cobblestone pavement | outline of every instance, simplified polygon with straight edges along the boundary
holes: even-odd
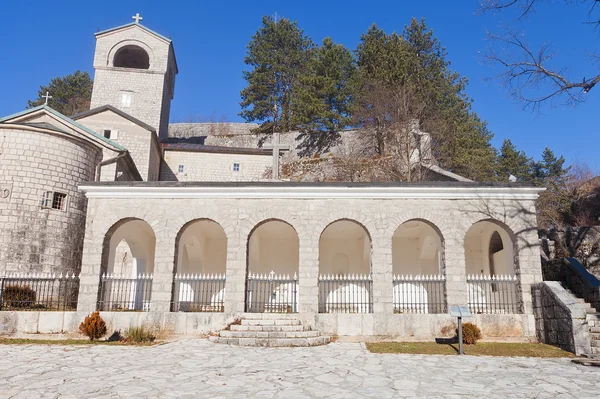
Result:
[[[290,398],[313,397],[342,398],[365,397],[381,398],[398,397],[456,397],[467,395],[474,397],[513,397],[552,398],[557,397],[600,398],[600,368],[575,365],[567,359],[552,359],[403,355],[380,355],[368,353],[359,343],[334,343],[324,347],[302,348],[244,348],[213,344],[205,340],[182,340],[152,347],[0,345],[0,398],[53,398],[190,397],[200,398],[209,397],[236,398],[250,397],[269,398],[273,397]]]

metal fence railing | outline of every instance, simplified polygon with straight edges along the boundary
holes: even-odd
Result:
[[[510,314],[521,313],[521,307],[517,288],[518,280],[516,276],[480,275],[467,275],[468,297],[468,304],[472,313],[479,314]]]
[[[410,275],[404,276],[393,276],[393,303],[394,313],[433,314],[446,313],[447,309],[445,293],[445,279],[443,275],[420,275],[414,276]]]
[[[257,313],[294,313],[298,312],[298,279],[296,273],[292,278],[288,275],[277,275],[272,271],[268,274],[255,274],[249,273],[247,279],[246,302],[246,312]]]
[[[101,277],[99,299],[97,306],[97,310],[104,311],[150,311],[152,284],[153,279],[152,275],[140,275],[136,278],[131,278],[110,274],[105,274]]]
[[[172,311],[177,312],[224,312],[225,274],[177,274],[174,276],[173,293],[172,291],[173,298],[171,306]]]
[[[7,311],[73,311],[77,309],[77,303],[79,288],[79,277],[73,274],[60,275],[35,273],[15,273],[4,276],[0,276],[0,310]]]
[[[372,287],[372,279],[370,275],[321,275],[318,282],[319,296],[319,313],[373,313]]]

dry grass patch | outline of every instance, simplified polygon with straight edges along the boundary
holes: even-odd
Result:
[[[563,357],[572,358],[576,355],[556,347],[544,344],[530,343],[509,343],[481,342],[475,345],[463,345],[465,355],[482,356],[525,357],[534,357],[549,358]],[[458,352],[458,344],[441,344],[433,342],[376,342],[374,343],[366,343],[368,350],[373,353],[419,354],[436,355],[456,355]]]

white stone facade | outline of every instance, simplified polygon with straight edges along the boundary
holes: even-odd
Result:
[[[265,173],[272,168],[272,154],[247,154],[231,152],[227,153],[219,153],[173,150],[165,149],[163,157],[164,161],[161,167],[160,180],[165,181],[257,181],[265,178]],[[180,165],[183,167],[183,171],[179,173]],[[234,169],[234,164],[238,165]]]
[[[76,119],[79,123],[81,123],[103,136],[105,130],[111,130],[111,140],[121,145],[129,151],[143,180],[151,181],[155,181],[159,180],[159,175],[161,155],[160,144],[155,132],[147,129],[139,125],[108,110],[107,111],[96,113]]]
[[[475,320],[479,322],[486,336],[534,337],[535,333],[530,286],[542,280],[536,230],[529,227],[535,225],[535,205],[536,189],[496,188],[461,186],[440,187],[398,186],[331,187],[324,185],[236,186],[184,185],[142,186],[126,187],[108,184],[84,187],[89,199],[84,253],[78,311],[88,312],[96,309],[99,279],[112,227],[126,220],[143,219],[152,229],[156,238],[151,305],[148,315],[136,316],[136,320],[152,320],[163,328],[182,333],[189,330],[188,321],[196,319],[195,331],[222,329],[222,315],[208,314],[173,314],[169,312],[176,254],[176,240],[183,226],[194,220],[209,219],[221,225],[227,237],[225,319],[230,320],[244,312],[249,236],[253,229],[265,220],[281,220],[292,226],[297,233],[299,241],[299,317],[326,333],[344,335],[359,335],[433,337],[453,320],[446,315],[394,314],[392,300],[392,250],[394,232],[404,222],[415,219],[424,220],[437,228],[443,238],[447,304],[466,304],[467,299],[465,252],[465,236],[472,225],[482,220],[493,220],[509,232],[517,252],[515,268],[521,294],[522,314],[478,315]],[[373,312],[369,314],[323,314],[318,311],[319,242],[322,231],[334,221],[348,219],[363,225],[371,239],[371,272],[373,283]],[[133,321],[131,317],[114,315],[116,324]]]
[[[91,109],[109,104],[114,106],[155,128],[161,138],[167,138],[170,107],[170,102],[173,98],[177,68],[173,47],[170,40],[161,36],[138,24],[130,24],[123,27],[97,33],[96,37],[97,41],[94,62],[95,76],[91,104]],[[139,69],[116,67],[112,64],[119,50],[132,46],[143,49],[149,57],[149,69]],[[124,102],[122,92],[131,93],[129,100]]]

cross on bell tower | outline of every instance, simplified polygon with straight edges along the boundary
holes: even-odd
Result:
[[[133,17],[131,18],[135,20],[135,23],[140,23],[138,22],[144,19],[140,16],[139,12],[138,14],[137,12],[135,16],[131,16]]]

